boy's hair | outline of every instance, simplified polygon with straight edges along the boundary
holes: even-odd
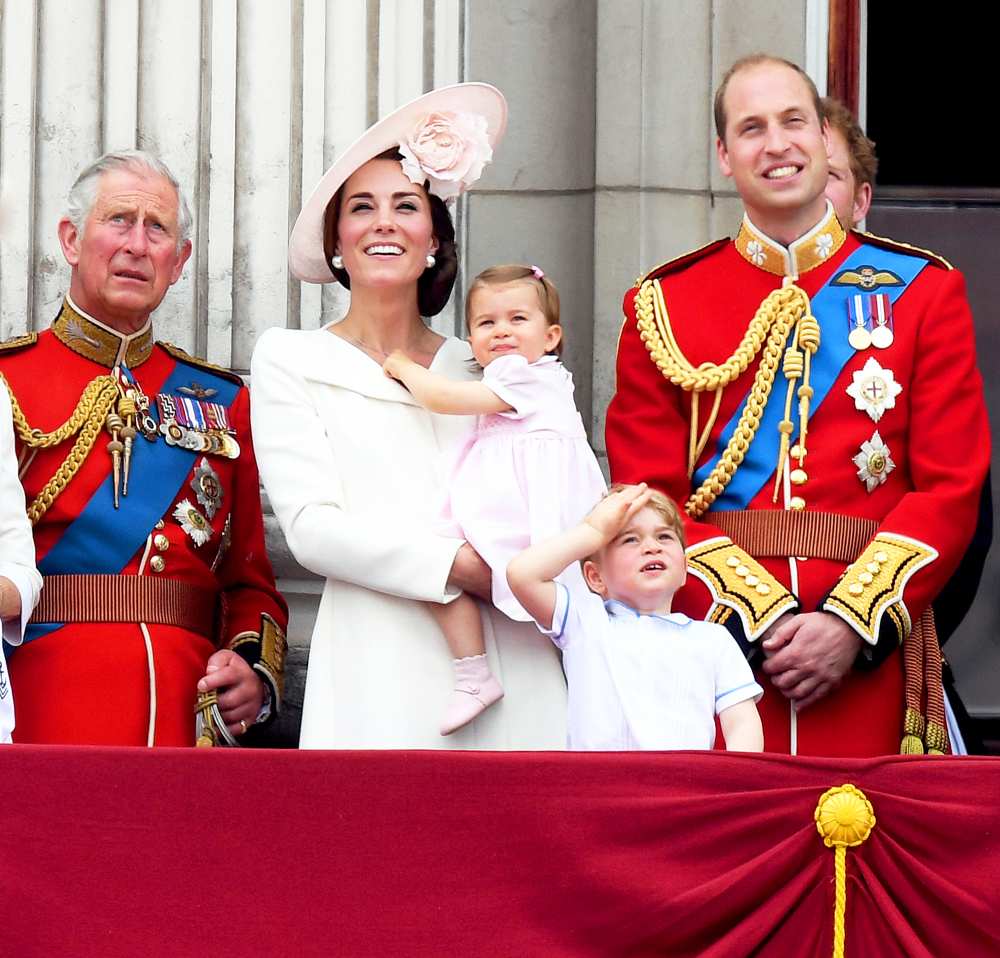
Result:
[[[668,526],[677,536],[682,548],[686,548],[686,539],[683,521],[680,511],[675,502],[669,497],[655,489],[649,489],[650,497],[644,508],[649,508],[662,518]],[[610,486],[604,498],[612,493],[619,492],[627,487],[622,483],[615,483]],[[581,569],[586,561],[596,561],[596,554],[583,558],[580,563]]]
[[[477,289],[516,283],[526,283],[535,289],[539,304],[549,326],[560,325],[560,301],[558,291],[554,285],[538,267],[515,264],[503,264],[487,268],[476,276],[469,287],[465,302],[466,328],[470,328],[472,296]],[[564,336],[560,337],[560,341],[552,351],[555,355],[561,355]]]
[[[682,547],[686,549],[686,541],[683,520],[679,509],[675,502],[669,497],[655,489],[649,489],[650,496],[649,500],[644,508],[650,508],[661,517],[671,530],[675,532]],[[622,483],[615,483],[608,489],[608,495],[624,490],[627,486]]]

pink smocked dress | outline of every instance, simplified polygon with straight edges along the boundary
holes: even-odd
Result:
[[[498,357],[485,368],[482,382],[513,410],[477,417],[476,429],[457,460],[450,485],[445,518],[451,532],[465,538],[493,570],[493,604],[514,620],[531,620],[511,593],[506,580],[506,565],[519,552],[580,522],[607,490],[605,481],[587,439],[581,417],[574,404],[572,375],[556,357],[547,355],[530,364],[520,354]],[[584,583],[576,563],[558,578],[574,589]]]

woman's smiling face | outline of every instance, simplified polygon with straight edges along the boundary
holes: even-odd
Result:
[[[373,287],[415,283],[426,269],[426,256],[436,251],[438,243],[434,235],[429,200],[422,186],[412,183],[404,174],[398,161],[390,159],[373,159],[361,167],[344,183],[337,230],[337,252],[341,255],[353,289],[366,286]]]

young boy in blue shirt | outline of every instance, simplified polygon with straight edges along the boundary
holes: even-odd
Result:
[[[728,750],[763,751],[763,734],[755,703],[763,694],[733,637],[720,625],[692,620],[671,610],[673,596],[686,580],[683,524],[675,504],[665,496],[642,485],[613,487],[582,523],[519,554],[508,566],[508,580],[514,596],[562,650],[569,689],[568,748],[584,750],[621,750],[712,749],[717,714]],[[554,578],[573,562],[581,561],[588,592],[572,592]]]

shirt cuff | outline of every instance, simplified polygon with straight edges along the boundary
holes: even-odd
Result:
[[[20,597],[21,607],[19,614],[2,620],[2,636],[4,641],[11,645],[18,645],[22,642],[25,629],[32,614],[37,597],[32,584],[31,576],[23,569],[17,566],[0,566],[0,575],[10,580],[14,585]]]
[[[756,681],[752,681],[724,692],[716,696],[715,707],[716,715],[730,707],[751,698],[755,703],[763,696],[763,689]]]

